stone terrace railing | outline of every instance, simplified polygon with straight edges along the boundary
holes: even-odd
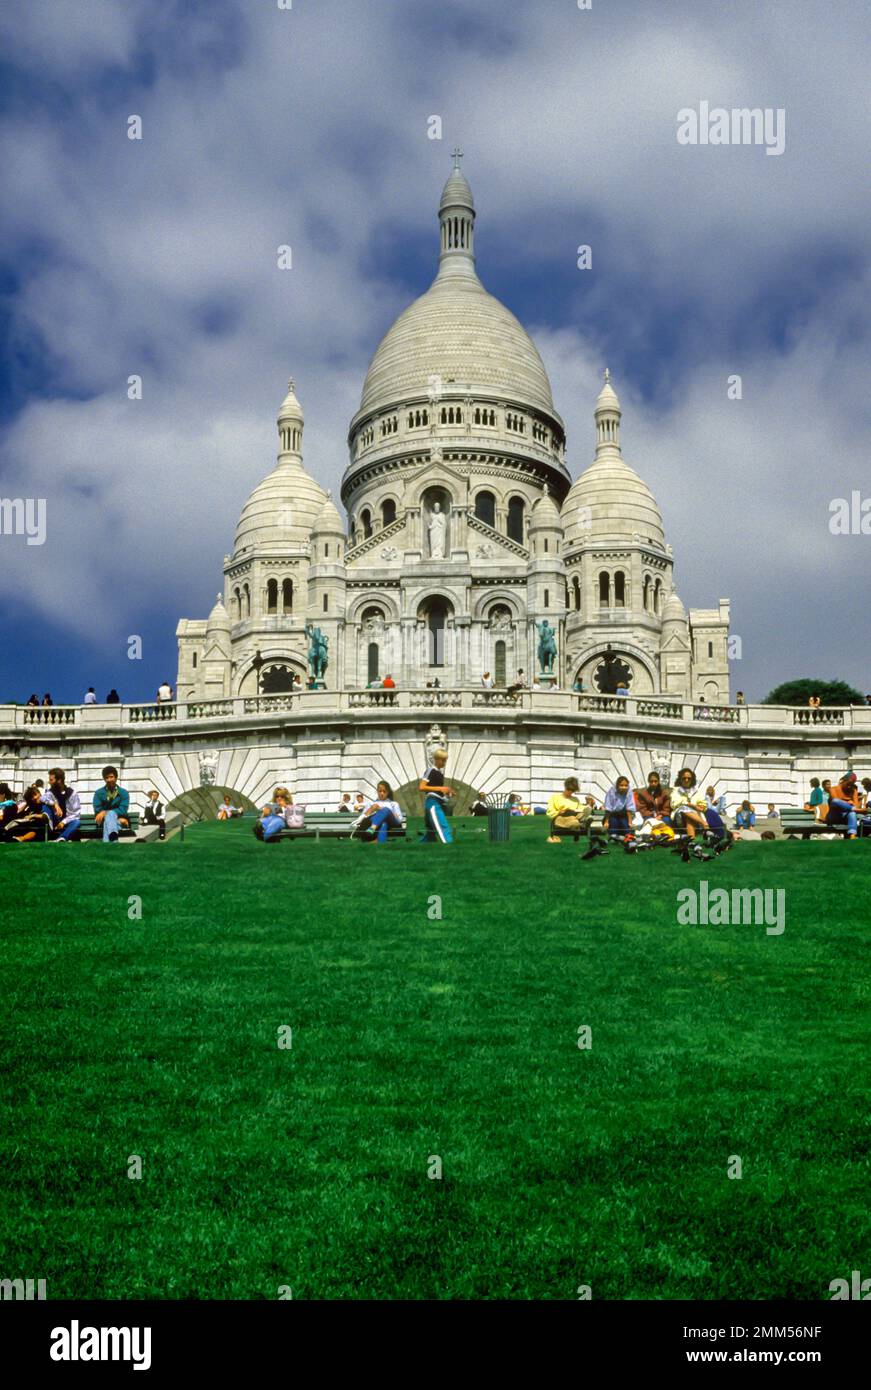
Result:
[[[698,734],[710,726],[711,734],[726,730],[789,737],[826,736],[851,734],[871,744],[871,706],[811,709],[762,705],[729,706],[701,704],[665,696],[623,697],[561,690],[521,691],[513,698],[503,689],[484,690],[478,685],[460,688],[371,690],[309,691],[271,695],[243,696],[160,704],[54,706],[50,707],[0,706],[0,740],[18,733],[32,742],[75,734],[108,738],[125,729],[148,734],[170,723],[173,735],[214,723],[226,724],[289,716],[322,720],[365,713],[389,718],[392,713],[447,709],[480,717],[490,708],[528,719],[551,716],[560,721],[588,721],[677,726],[684,725]]]

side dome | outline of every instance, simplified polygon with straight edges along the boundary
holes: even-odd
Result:
[[[637,536],[661,548],[665,548],[665,537],[661,514],[652,492],[635,471],[619,458],[609,457],[596,460],[572,485],[563,504],[562,521],[567,542],[631,541]]]
[[[571,545],[586,542],[632,542],[638,539],[661,549],[665,549],[665,537],[661,514],[652,492],[635,471],[623,461],[620,439],[621,406],[606,368],[604,384],[597,399],[594,415],[596,426],[596,453],[593,463],[573,483],[563,503],[562,515],[566,544]]]
[[[313,527],[324,506],[326,493],[303,468],[299,462],[282,461],[253,490],[242,510],[236,531],[234,549],[235,554],[257,548],[290,547],[299,548],[308,541]]]

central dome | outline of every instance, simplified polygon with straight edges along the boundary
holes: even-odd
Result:
[[[465,277],[438,277],[430,288],[401,314],[376,349],[365,379],[360,408],[362,412],[387,406],[403,398],[426,394],[431,375],[440,376],[444,393],[465,392],[494,394],[529,405],[552,416],[556,414],[547,373],[533,341],[514,315],[485,289],[476,275]]]
[[[375,351],[365,379],[358,416],[427,393],[433,376],[440,378],[443,394],[486,394],[529,406],[558,419],[545,366],[531,338],[511,311],[486,291],[476,273],[473,246],[475,212],[471,191],[465,178],[456,167],[444,188],[440,204],[441,247],[439,272],[431,287],[400,314]]]

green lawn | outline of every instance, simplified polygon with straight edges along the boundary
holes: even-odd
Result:
[[[871,1269],[868,1235],[868,936],[871,845],[785,842],[740,846],[714,863],[685,865],[669,852],[581,861],[574,845],[548,846],[540,820],[513,825],[510,844],[490,846],[480,822],[462,821],[454,847],[315,842],[258,845],[247,822],[201,825],[162,846],[0,846],[3,913],[2,1277],[46,1277],[49,1297],[274,1299],[285,1284],[297,1299],[572,1299],[583,1282],[596,1298],[827,1298],[831,1279]],[[786,888],[786,932],[773,937],[761,926],[678,926],[675,893],[702,878],[719,886]],[[578,1027],[592,1026],[592,1049],[578,1050]],[[142,1180],[128,1178],[128,1155],[142,1157]],[[142,920],[128,919],[129,895],[142,898]],[[443,920],[428,917],[430,896],[442,896]],[[292,1027],[292,1049],[276,1046],[280,1026]],[[731,1155],[742,1158],[743,1177],[726,1176]],[[442,1158],[442,1179],[427,1176],[432,1155]]]

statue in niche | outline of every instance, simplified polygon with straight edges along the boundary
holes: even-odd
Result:
[[[428,529],[429,539],[430,557],[434,559],[445,559],[446,527],[446,515],[442,512],[440,503],[434,502],[432,508]]]

